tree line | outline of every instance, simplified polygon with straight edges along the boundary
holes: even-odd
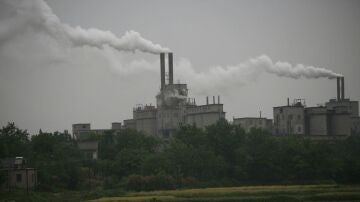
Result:
[[[134,130],[124,129],[116,132],[110,131],[95,137],[99,142],[99,160],[87,160],[77,147],[77,143],[69,134],[59,133],[45,133],[41,131],[37,134],[32,135],[10,123],[0,130],[0,158],[23,156],[28,159],[29,166],[38,169],[38,189],[47,191],[62,190],[114,189],[118,188],[137,191],[144,190],[172,189],[186,187],[230,186],[261,184],[297,184],[320,183],[360,183],[360,136],[354,135],[344,140],[330,141],[315,141],[298,136],[275,136],[263,130],[255,129],[245,132],[241,127],[231,124],[224,119],[203,130],[189,125],[181,126],[174,136],[166,141],[155,137],[145,135]]]

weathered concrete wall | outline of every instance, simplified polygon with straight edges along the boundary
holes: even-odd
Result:
[[[302,106],[283,106],[279,107],[274,107],[274,133],[276,134],[280,134],[284,135],[289,134],[304,134],[305,132],[304,111],[304,107]]]
[[[219,120],[223,118],[225,118],[225,112],[223,112],[223,105],[221,104],[208,104],[210,105],[192,106],[187,108],[186,110],[185,123],[191,125],[195,125],[200,128],[204,128],[203,129],[207,126],[214,124]]]
[[[241,126],[246,132],[248,132],[252,129],[250,128],[257,128],[269,131],[270,133],[272,130],[272,121],[271,119],[255,117],[247,117],[243,118],[238,118],[233,120],[233,124]]]
[[[25,189],[28,187],[29,189],[33,188],[36,184],[37,180],[37,172],[33,169],[24,169],[13,170],[9,171],[9,181],[10,187],[14,188],[18,188]],[[21,180],[18,179],[21,178]]]

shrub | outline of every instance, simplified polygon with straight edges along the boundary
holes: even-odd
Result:
[[[162,190],[176,189],[176,181],[172,176],[166,175],[158,175],[152,176],[154,175],[148,176],[133,175],[129,176],[127,181],[126,188],[127,190],[140,191]]]

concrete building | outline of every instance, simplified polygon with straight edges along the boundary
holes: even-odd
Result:
[[[234,125],[238,125],[242,128],[247,132],[248,132],[253,128],[261,129],[270,132],[272,132],[273,122],[272,124],[272,119],[270,119],[264,118],[260,116],[261,117],[249,117],[237,118],[233,118],[233,123]]]
[[[274,133],[282,135],[287,134],[296,134],[301,135],[305,133],[305,101],[302,99],[298,99],[294,100],[294,103],[290,105],[289,100],[289,98],[287,104],[287,105],[284,106],[274,107],[273,111],[274,121]]]
[[[91,130],[91,124],[89,123],[80,123],[76,124],[73,124],[72,127],[72,133],[74,138],[76,139],[80,139],[81,133],[85,133]]]
[[[98,159],[98,141],[96,137],[98,135],[102,135],[107,132],[112,132],[120,130],[123,128],[122,123],[118,122],[113,122],[111,125],[111,129],[91,129],[91,124],[89,123],[83,123],[73,124],[72,127],[72,132],[74,137],[77,141],[79,149],[80,149],[85,157],[85,158],[90,159],[94,159],[94,160]]]
[[[184,123],[190,125],[195,125],[199,128],[203,129],[207,126],[214,124],[220,119],[226,118],[225,117],[225,112],[223,112],[223,104],[220,104],[219,100],[218,98],[218,103],[213,102],[212,104],[207,103],[206,105],[198,105],[200,106],[193,105],[189,105],[186,109],[185,118]]]
[[[173,79],[173,53],[168,53],[168,81],[166,84],[165,59],[165,53],[160,53],[160,70],[161,86],[160,91],[156,97],[156,107],[150,105],[138,106],[133,109],[133,119],[125,120],[124,125],[125,128],[133,128],[148,135],[153,135],[165,138],[171,137],[181,124],[188,124],[195,125],[200,128],[204,128],[207,126],[214,124],[220,119],[225,118],[225,113],[223,110],[223,104],[220,104],[220,98],[218,95],[218,103],[215,102],[215,97],[213,97],[213,103],[209,104],[208,97],[205,105],[196,105],[194,98],[188,98],[188,91],[187,84],[174,84]]]
[[[348,136],[359,132],[360,123],[358,102],[345,98],[344,78],[337,78],[337,99],[332,99],[324,104],[326,106],[308,107],[305,106],[305,101],[297,99],[290,105],[288,99],[288,104],[286,106],[274,107],[274,134],[284,135],[293,134],[299,135],[322,136]]]
[[[7,190],[9,191],[15,189],[23,189],[28,191],[32,189],[34,189],[37,184],[37,173],[36,169],[27,167],[26,162],[26,160],[22,157],[16,157],[14,158],[10,158],[2,159],[1,162],[1,170],[0,168],[1,175],[5,177],[5,181],[0,185],[1,190]]]

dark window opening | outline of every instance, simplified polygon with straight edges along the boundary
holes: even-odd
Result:
[[[22,180],[22,174],[16,174],[16,180],[17,182],[21,182]]]

